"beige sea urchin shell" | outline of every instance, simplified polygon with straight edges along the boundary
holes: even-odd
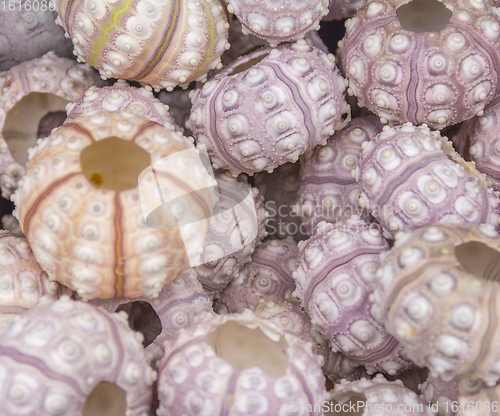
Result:
[[[157,163],[171,154],[193,148],[189,140],[180,133],[169,130],[145,118],[124,112],[100,113],[77,119],[61,127],[44,140],[31,152],[26,175],[15,195],[16,215],[37,259],[50,277],[77,291],[82,298],[94,298],[154,296],[159,293],[163,285],[177,278],[189,265],[184,242],[203,242],[206,229],[204,223],[194,230],[181,234],[180,228],[156,229],[146,224],[143,208],[161,192],[165,195],[169,192],[187,192],[185,203],[191,210],[204,209],[190,192],[204,187],[198,180],[198,170],[191,165],[188,170],[172,163],[171,175]],[[138,176],[151,165],[155,167],[160,188],[156,187],[154,179],[148,176],[145,180],[145,186],[151,186],[145,199],[138,191]]]

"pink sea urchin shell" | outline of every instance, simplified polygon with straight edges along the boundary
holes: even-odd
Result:
[[[6,416],[52,416],[99,415],[106,406],[99,407],[99,390],[105,393],[112,386],[111,393],[103,399],[123,407],[122,412],[128,416],[144,416],[148,414],[152,395],[151,387],[157,376],[150,366],[141,344],[142,335],[131,331],[123,317],[105,312],[85,303],[72,301],[69,297],[65,296],[56,302],[45,300],[7,327],[0,341],[0,367],[6,378],[0,386],[2,397],[2,413]],[[98,400],[92,404],[92,397]]]
[[[306,33],[313,29],[319,29],[319,22],[324,15],[328,13],[328,0],[247,0],[228,0],[228,11],[235,14],[242,25],[245,34],[250,33],[266,40],[272,45],[276,45],[282,42],[294,41],[303,38]]]
[[[371,140],[381,131],[382,127],[375,116],[355,118],[342,130],[334,134],[323,147],[319,146],[304,154],[300,159],[300,182],[298,211],[301,215],[304,226],[310,236],[318,223],[322,221],[332,221],[349,218],[354,214],[368,217],[368,210],[363,211],[359,204],[359,188],[351,173],[358,165],[361,154],[361,144],[367,140]]]
[[[61,291],[59,284],[49,280],[46,274],[35,259],[31,250],[25,238],[14,235],[7,231],[1,230],[0,235],[0,321],[2,326],[11,321],[13,317],[35,307],[42,296],[53,300],[57,299]]]
[[[57,15],[47,0],[38,2],[38,7],[30,0],[18,0],[4,3],[0,11],[0,71],[5,71],[16,65],[26,61],[38,58],[50,51],[54,51],[60,57],[72,58],[72,43],[64,37],[64,31],[54,23]]]
[[[473,380],[480,379],[493,386],[500,378],[500,356],[497,348],[498,336],[495,330],[498,308],[495,295],[498,291],[498,260],[500,245],[500,237],[493,226],[484,224],[478,226],[472,225],[456,226],[440,224],[421,228],[398,238],[395,245],[382,261],[377,276],[378,289],[374,292],[375,312],[385,324],[388,331],[399,339],[407,356],[418,365],[428,367],[434,376],[440,376],[445,382],[459,376]]]
[[[497,93],[500,68],[499,41],[500,21],[495,12],[482,1],[451,0],[433,1],[384,0],[370,2],[361,8],[354,18],[346,21],[346,34],[341,44],[342,54],[342,64],[349,81],[350,93],[357,96],[361,105],[366,107],[387,122],[399,124],[406,122],[425,124],[438,129],[466,120],[483,111],[484,107]],[[423,16],[418,23],[400,23],[419,15]],[[408,12],[402,13],[404,7]]]
[[[341,414],[355,413],[365,416],[375,416],[379,415],[390,416],[431,416],[435,414],[429,410],[427,405],[416,393],[405,387],[401,381],[389,382],[380,374],[371,380],[363,379],[353,382],[349,382],[343,379],[328,395],[328,399],[333,409],[342,409],[342,407],[335,407],[335,405],[346,405],[346,408],[352,410]]]
[[[226,413],[238,415],[249,414],[274,415],[289,414],[290,402],[295,401],[302,403],[321,403],[324,398],[324,378],[319,365],[320,359],[313,354],[310,345],[266,319],[258,317],[249,311],[242,314],[232,315],[220,315],[179,333],[178,337],[170,342],[165,356],[159,365],[159,391],[160,407],[157,414],[161,416],[172,414],[193,414],[200,413],[218,415]]]
[[[172,90],[176,85],[187,86],[191,81],[205,79],[208,72],[219,64],[222,53],[228,48],[227,35],[229,26],[225,10],[218,0],[190,0],[158,2],[134,2],[101,0],[88,2],[82,1],[56,0],[56,5],[59,15],[57,22],[62,25],[73,41],[78,58],[97,68],[103,78],[121,78],[150,84],[156,89],[166,88]]]
[[[198,142],[207,146],[215,168],[220,167],[227,169],[234,175],[244,172],[251,174],[263,171],[271,171],[278,166],[290,161],[295,162],[301,154],[327,139],[336,129],[340,129],[349,120],[350,109],[344,98],[345,83],[334,63],[334,57],[308,45],[306,41],[302,40],[292,44],[284,44],[274,49],[267,47],[238,59],[215,76],[192,96],[193,105],[189,125]]]
[[[493,416],[498,415],[500,403],[500,386],[493,387],[484,389],[474,395],[474,393],[464,394],[460,396],[458,402],[453,403],[453,408],[452,410],[458,408],[457,416]],[[452,408],[450,404],[449,408]]]
[[[299,244],[300,254],[294,274],[297,284],[297,294],[314,325],[331,346],[334,351],[341,352],[357,364],[365,366],[369,373],[383,371],[392,374],[409,367],[410,363],[400,357],[401,347],[396,339],[386,332],[384,327],[371,311],[372,302],[369,298],[374,289],[372,285],[375,280],[375,274],[379,266],[379,254],[389,250],[388,244],[377,229],[371,228],[369,224],[354,216],[351,220],[334,224],[320,223],[316,234],[309,239]]]
[[[113,86],[98,88],[94,86],[88,89],[82,98],[68,106],[67,115],[65,123],[70,122],[77,118],[90,112],[102,112],[129,111],[158,123],[169,129],[174,129],[174,120],[168,111],[168,107],[155,98],[150,87],[140,88],[130,86],[125,80],[118,80]]]
[[[100,81],[95,71],[90,67],[65,58],[59,58],[52,51],[42,57],[19,65],[6,72],[0,73],[0,146],[2,150],[0,156],[1,175],[0,185],[3,197],[8,199],[18,186],[18,181],[24,176],[25,168],[28,158],[26,149],[35,145],[39,136],[40,123],[47,114],[58,112],[65,112],[65,106],[69,103],[80,99],[89,87],[96,84]],[[55,127],[63,123],[59,123],[51,127]]]
[[[496,193],[486,186],[484,175],[477,171],[472,164],[466,163],[453,150],[450,142],[445,138],[440,137],[439,132],[432,132],[425,126],[415,127],[409,123],[404,125],[390,128],[387,125],[374,141],[364,144],[361,161],[356,171],[356,178],[362,190],[360,200],[361,206],[368,208],[389,236],[393,236],[400,231],[407,231],[438,222],[489,223],[496,227],[498,223],[498,198]]]
[[[137,185],[139,173],[154,164],[162,181],[166,173],[159,170],[158,161],[174,153],[192,148],[192,143],[180,133],[169,130],[143,117],[124,112],[98,113],[77,119],[62,126],[45,139],[31,152],[26,175],[15,195],[16,214],[36,257],[50,277],[77,291],[80,296],[88,299],[95,298],[153,296],[159,293],[164,284],[176,279],[189,265],[184,243],[191,239],[203,241],[206,228],[202,223],[194,237],[181,238],[180,229],[155,229],[146,224],[142,207],[146,200],[140,198]],[[193,189],[198,189],[197,171],[192,165],[188,170],[174,169],[181,177],[168,184],[173,191],[177,185],[190,195]],[[187,201],[190,208],[199,209],[197,201]],[[150,193],[158,192],[153,178]]]

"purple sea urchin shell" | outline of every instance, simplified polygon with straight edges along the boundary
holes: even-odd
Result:
[[[440,136],[438,132],[432,132],[425,126],[416,127],[409,124],[390,128],[386,126],[373,142],[367,142],[363,147],[362,157],[356,172],[356,178],[362,190],[360,200],[361,206],[368,208],[389,236],[393,236],[400,231],[408,231],[430,224],[449,221],[474,224],[489,223],[496,227],[498,223],[498,198],[496,193],[486,186],[484,175],[478,172],[472,164],[464,162],[453,150],[450,142]]]
[[[102,0],[91,2],[84,1],[56,0],[56,6],[59,16],[56,22],[62,25],[73,41],[78,58],[97,68],[103,78],[121,78],[150,84],[156,89],[165,88],[171,90],[178,85],[186,87],[191,81],[205,80],[208,71],[218,66],[222,53],[230,46],[227,42],[228,23],[226,13],[219,0],[192,0],[157,2],[134,2]]]
[[[143,206],[150,194],[138,196],[138,175],[153,164],[160,181],[166,181],[171,192],[182,191],[192,195],[193,189],[200,189],[199,170],[194,166],[184,170],[176,161],[168,166],[173,171],[167,174],[157,162],[171,154],[193,148],[192,143],[179,132],[169,130],[143,117],[124,112],[98,113],[77,119],[60,127],[44,140],[31,152],[26,174],[15,195],[16,215],[37,259],[51,278],[66,285],[86,299],[96,298],[153,296],[159,293],[164,284],[175,279],[190,266],[185,247],[189,241],[199,241],[202,246],[207,224],[200,224],[195,235],[184,238],[179,229],[156,229],[147,225],[144,216]],[[190,210],[204,211],[205,207],[197,197],[185,201]],[[147,177],[151,199],[158,198],[158,189],[153,178]],[[165,180],[173,176],[175,181]]]
[[[457,123],[482,113],[485,106],[497,93],[500,68],[499,42],[500,22],[495,12],[482,1],[444,0],[440,2],[409,2],[405,0],[371,1],[361,8],[354,18],[346,21],[347,33],[341,42],[342,63],[349,82],[350,93],[358,96],[360,104],[376,114],[384,121],[397,124],[407,122],[418,124],[424,123],[438,129]],[[410,23],[400,23],[421,15],[421,20],[409,31]],[[404,6],[408,11],[406,17],[402,11]]]
[[[478,170],[486,175],[487,184],[495,190],[500,191],[500,136],[499,132],[500,122],[500,100],[495,99],[491,104],[487,106],[483,115],[463,123],[460,131],[457,137],[457,143],[463,154],[467,152],[471,161],[475,162],[475,165]]]
[[[101,307],[111,313],[125,310],[129,316],[129,323],[132,328],[141,332],[145,338],[144,347],[158,360],[164,356],[165,352],[164,342],[171,338],[180,330],[196,324],[203,319],[205,319],[207,314],[213,314],[212,304],[198,281],[192,268],[164,287],[155,299],[143,297],[100,300],[92,300],[91,304]],[[159,320],[152,317],[151,310],[147,313],[148,308],[145,303],[149,304]]]
[[[344,98],[345,83],[334,63],[334,57],[308,45],[306,41],[302,40],[292,44],[285,44],[275,48],[263,48],[237,60],[220,72],[192,96],[193,105],[189,125],[198,142],[207,146],[214,168],[226,168],[234,175],[244,172],[251,174],[263,171],[271,171],[278,166],[290,161],[295,162],[301,154],[327,139],[337,129],[342,128],[349,119],[350,108]],[[347,119],[341,118],[347,114]]]
[[[48,1],[45,1],[45,10],[40,6],[41,0],[37,8],[31,0],[18,0],[4,3],[0,9],[0,71],[5,71],[23,62],[38,58],[50,51],[54,51],[59,57],[72,58],[72,43],[64,37],[64,31],[54,22],[58,14],[54,11],[49,10]]]
[[[494,416],[498,415],[500,402],[500,386],[497,386],[481,390],[479,393],[473,394],[475,393],[464,394],[460,396],[457,404],[455,401],[453,408],[458,408],[457,416]]]
[[[234,179],[229,173],[216,174],[216,180],[227,190],[229,195],[233,186],[236,191],[251,189],[252,196],[257,219],[257,224],[253,222],[251,214],[250,200],[246,200],[242,203],[233,207],[238,218],[236,222],[233,217],[224,213],[224,216],[212,217],[205,241],[205,249],[201,256],[205,263],[195,267],[198,278],[206,291],[212,296],[216,295],[228,285],[238,274],[242,266],[251,260],[251,255],[267,234],[265,228],[268,214],[263,205],[263,198],[259,194],[258,188],[250,188],[244,175]],[[248,244],[241,247],[240,233],[250,233],[257,231],[256,237]]]
[[[25,168],[28,158],[27,149],[35,145],[36,141],[40,137],[39,132],[40,123],[45,115],[56,112],[65,112],[65,106],[69,103],[80,99],[88,88],[99,83],[99,79],[96,72],[87,65],[82,65],[66,58],[59,58],[52,51],[42,57],[19,65],[6,72],[0,73],[0,146],[2,150],[0,156],[1,175],[0,185],[3,197],[8,199],[18,186],[18,181],[24,176]]]
[[[281,415],[289,414],[290,402],[295,401],[301,403],[321,403],[324,398],[324,378],[319,365],[320,359],[313,354],[310,345],[266,319],[255,316],[249,310],[244,313],[236,315],[219,315],[210,320],[181,332],[168,346],[166,355],[159,365],[159,389],[160,407],[157,414],[161,416],[172,414],[227,414],[242,415],[246,414]]]
[[[329,138],[326,146],[319,146],[304,154],[300,159],[300,177],[299,202],[298,207],[306,230],[310,236],[317,224],[322,221],[332,221],[350,218],[353,213],[368,218],[370,214],[359,206],[359,188],[357,182],[352,177],[351,173],[358,165],[361,154],[361,144],[367,140],[371,140],[381,131],[382,127],[375,116],[354,118],[346,127]]]
[[[127,84],[125,80],[118,80],[113,86],[98,88],[95,85],[87,90],[82,98],[68,106],[67,115],[65,123],[71,122],[75,119],[93,112],[104,112],[129,111],[137,115],[145,117],[164,126],[169,129],[174,129],[174,121],[168,110],[168,106],[166,106],[159,100],[154,97],[150,87],[142,88],[133,87]]]
[[[328,395],[328,399],[332,405],[338,404],[342,405],[346,402],[349,409],[349,401],[354,401],[354,408],[361,416],[375,416],[379,415],[390,416],[431,416],[435,414],[430,411],[426,403],[411,390],[403,386],[402,381],[389,382],[380,374],[371,380],[362,379],[354,382],[349,382],[343,379]],[[348,412],[341,414],[350,414]]]
[[[243,33],[247,34],[249,33],[266,40],[272,45],[276,45],[282,42],[288,42],[302,39],[306,33],[313,29],[319,29],[319,22],[324,15],[328,13],[328,0],[242,0],[228,0],[228,11],[235,14],[242,25]]]
[[[471,381],[462,377],[458,377],[448,382],[443,381],[439,378],[433,377],[429,377],[421,387],[422,397],[427,403],[433,403],[436,408],[437,405],[437,416],[454,416],[460,396],[470,396],[476,394],[486,387],[482,380],[477,380]]]
[[[122,412],[128,416],[144,416],[148,414],[151,400],[151,387],[157,376],[150,366],[141,344],[141,334],[132,332],[123,317],[105,312],[85,303],[72,301],[69,297],[65,296],[56,302],[47,300],[43,301],[34,309],[27,312],[5,329],[0,341],[0,367],[5,378],[0,387],[2,398],[2,413],[6,416],[53,416],[98,415],[106,408],[96,403],[89,403],[88,397],[99,389],[100,383],[113,384],[124,394]],[[106,397],[113,404],[120,401],[116,396]]]
[[[440,376],[445,382],[459,376],[473,380],[480,379],[493,386],[500,378],[500,358],[497,348],[497,333],[493,329],[498,313],[496,299],[498,288],[498,260],[500,245],[500,237],[493,226],[484,224],[478,226],[472,225],[457,226],[438,224],[401,235],[392,249],[382,260],[381,267],[377,273],[377,287],[373,298],[376,304],[373,310],[384,323],[388,331],[399,339],[407,356],[418,365],[428,367],[434,376]]]
[[[385,329],[371,311],[372,303],[370,296],[374,289],[372,285],[375,280],[375,274],[379,266],[379,254],[389,250],[389,246],[378,230],[373,228],[367,223],[354,216],[351,220],[334,224],[322,223],[318,226],[317,233],[306,241],[299,243],[300,254],[294,274],[297,284],[296,292],[316,328],[329,343],[334,351],[341,352],[357,364],[365,366],[369,373],[381,371],[391,374],[410,367],[410,363],[400,357],[401,346]]]
[[[272,301],[279,303],[291,300],[291,295],[295,288],[295,283],[292,277],[292,273],[299,252],[296,244],[292,237],[282,240],[269,240],[263,243],[252,255],[252,260],[241,269],[238,277],[231,282],[222,292],[218,301],[218,307],[224,307],[229,313],[241,312],[246,309],[255,310],[261,300]]]
[[[62,293],[59,284],[49,280],[46,274],[35,259],[31,250],[25,238],[14,235],[6,230],[0,232],[0,324],[2,326],[11,321],[13,317],[35,307],[42,296],[54,300]]]

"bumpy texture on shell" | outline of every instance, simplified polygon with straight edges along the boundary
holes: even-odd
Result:
[[[41,297],[44,296],[49,299],[57,299],[61,292],[61,286],[55,282],[51,282],[34,257],[32,252],[25,238],[17,236],[7,231],[0,231],[0,329],[17,315],[21,314],[37,305]]]
[[[26,136],[16,137],[17,132],[8,132],[4,130],[6,119],[9,115],[9,111],[23,98],[32,93],[45,93],[54,95],[68,101],[73,102],[81,98],[85,92],[90,86],[98,84],[100,80],[96,72],[90,66],[80,64],[70,59],[57,57],[52,51],[42,57],[19,65],[6,72],[0,73],[0,156],[1,176],[0,185],[3,197],[7,199],[17,189],[19,180],[24,176],[25,166],[20,164],[16,159],[23,160],[26,153],[27,148],[35,145],[37,137],[38,121],[46,112],[62,110],[58,108],[47,108],[39,109],[40,113],[21,114],[26,120],[20,121],[19,125],[31,123],[34,118],[38,117],[34,131],[27,132]],[[6,138],[9,142],[9,147],[6,142]]]
[[[430,416],[435,414],[429,410],[426,403],[414,392],[403,386],[402,381],[389,382],[380,374],[371,380],[363,379],[353,382],[349,382],[343,379],[328,395],[328,400],[333,401],[332,406],[336,403],[342,405],[345,403],[346,408],[351,410],[341,414],[348,414],[353,411],[349,406],[349,401],[354,400],[354,412],[358,409],[358,403],[361,416],[376,416],[380,415],[389,416]],[[361,396],[365,400],[363,404],[358,402],[362,402]]]
[[[247,211],[250,207],[243,204],[234,205],[234,210],[239,219],[236,223],[232,215],[212,217],[205,241],[205,249],[201,257],[206,263],[195,267],[198,278],[206,291],[212,296],[217,294],[225,288],[237,275],[242,267],[251,260],[251,255],[255,249],[268,234],[265,230],[268,214],[263,205],[263,199],[258,189],[247,184],[247,179],[244,174],[235,179],[228,173],[216,173],[215,179],[229,191],[233,183],[238,190],[247,188],[251,191],[258,223],[254,225],[249,211]],[[245,232],[251,232],[256,225],[257,229],[257,236],[251,243],[235,251],[234,243],[238,243]],[[231,236],[230,241],[227,236]]]
[[[478,394],[473,394],[473,393],[461,396],[458,401],[458,411],[455,416],[495,416],[499,414],[500,406],[500,386],[497,386],[481,390]],[[454,405],[457,405],[456,401]]]
[[[330,0],[329,5],[329,9],[328,14],[323,17],[321,21],[326,21],[341,20],[347,18],[353,17],[361,6],[363,6],[366,2],[366,0]]]
[[[298,254],[297,245],[291,236],[283,240],[269,240],[265,242],[253,253],[251,261],[242,268],[238,277],[231,282],[222,292],[218,301],[218,308],[222,307],[231,313],[239,313],[246,309],[256,310],[260,300],[273,301],[279,303],[291,300],[291,295],[295,288],[295,283],[292,276]]]
[[[416,365],[428,367],[432,374],[448,381],[459,376],[473,380],[480,378],[488,384],[495,384],[500,378],[500,355],[498,350],[499,340],[496,329],[498,312],[497,294],[499,290],[498,267],[498,252],[500,248],[500,237],[491,224],[457,226],[437,224],[402,235],[381,263],[381,267],[377,273],[377,287],[373,298],[375,302],[374,312],[385,323],[387,331],[397,337],[404,347],[404,352]]]
[[[196,90],[192,97],[193,105],[189,125],[198,142],[207,146],[215,168],[221,167],[227,169],[234,175],[244,172],[251,174],[263,171],[271,171],[278,166],[290,161],[295,162],[301,154],[324,141],[349,120],[350,109],[344,98],[345,83],[336,66],[334,57],[308,45],[306,41],[302,40],[292,44],[284,44],[274,49],[266,47],[238,59],[215,76],[201,89]],[[341,119],[347,112],[347,119]]]
[[[84,61],[97,68],[103,78],[121,78],[150,84],[156,89],[166,88],[172,90],[176,85],[187,86],[191,81],[206,79],[207,72],[219,65],[222,53],[228,48],[227,37],[229,26],[225,10],[218,0],[198,0],[139,2],[130,3],[124,0],[75,1],[67,0],[55,0],[59,16],[56,22],[62,26],[72,39],[79,60]]]
[[[319,29],[319,22],[324,15],[328,13],[328,4],[329,0],[254,0],[228,0],[228,11],[236,15],[242,26],[244,33],[249,33],[266,40],[272,45],[276,45],[282,42],[288,42],[302,39],[306,33],[314,29]]]
[[[383,325],[371,313],[372,302],[369,297],[373,292],[373,285],[375,274],[379,266],[379,254],[390,250],[387,241],[381,236],[379,231],[357,217],[350,220],[334,224],[320,223],[316,234],[306,241],[299,243],[300,253],[297,264],[297,268],[293,275],[297,283],[296,293],[311,318],[313,324],[330,344],[334,351],[341,352],[357,364],[365,366],[369,373],[380,371],[392,374],[409,367],[410,363],[400,357],[401,347],[396,339],[387,333]]]
[[[137,115],[145,117],[170,129],[174,129],[174,120],[168,111],[169,107],[164,105],[161,101],[155,98],[150,87],[140,88],[130,86],[125,80],[118,80],[113,86],[98,88],[95,85],[87,90],[82,98],[68,106],[65,123],[71,122],[75,119],[93,112],[104,112],[129,111]]]
[[[437,416],[454,416],[456,412],[458,401],[461,396],[470,396],[476,394],[486,387],[482,380],[475,380],[473,381],[459,377],[447,382],[435,377],[428,377],[421,387],[422,397],[427,403],[433,403],[434,407],[437,407]]]
[[[90,303],[106,310],[111,313],[115,312],[119,309],[127,311],[129,323],[133,329],[140,331],[151,343],[145,347],[153,356],[155,360],[161,359],[165,353],[164,342],[173,337],[179,330],[196,324],[205,318],[207,314],[213,314],[212,304],[197,279],[192,268],[172,282],[162,288],[157,298],[152,299],[144,297],[101,300],[100,299],[92,300]],[[155,328],[141,312],[145,309],[138,308],[136,313],[132,307],[130,312],[119,307],[134,302],[147,302],[153,309],[161,323],[161,332],[156,335]]]
[[[354,18],[346,21],[347,32],[341,43],[342,55],[342,64],[349,81],[350,93],[359,97],[359,104],[366,107],[387,122],[399,124],[404,122],[423,123],[438,129],[466,120],[483,111],[484,107],[496,95],[500,70],[499,41],[500,21],[495,12],[480,0],[445,0],[441,1],[453,14],[445,29],[433,32],[426,31],[419,33],[403,29],[396,12],[399,7],[406,4],[409,0],[385,0],[381,1],[371,1],[361,8]]]
[[[156,296],[165,284],[176,279],[189,265],[179,229],[155,229],[146,225],[137,187],[121,191],[97,188],[83,173],[79,158],[83,149],[98,141],[111,137],[133,142],[150,154],[151,165],[173,153],[192,148],[192,143],[180,133],[169,130],[143,117],[124,112],[98,113],[88,117],[82,117],[62,126],[45,139],[31,152],[26,175],[14,197],[16,215],[37,259],[51,278],[64,284],[86,299],[94,298]],[[183,169],[178,187],[187,192],[197,189],[196,169]],[[203,223],[197,231],[195,239],[204,240]],[[157,170],[160,180],[171,177],[167,173]],[[150,183],[151,193],[157,195],[158,191],[155,183]]]
[[[0,12],[0,71],[5,71],[20,63],[38,58],[50,51],[54,51],[60,57],[72,58],[73,44],[64,37],[64,32],[55,22],[57,12],[49,10],[49,0],[40,0],[37,7],[32,0],[19,0],[3,3]],[[41,9],[45,4],[45,10]]]
[[[383,132],[377,136],[375,140],[364,145],[360,163],[355,172],[356,178],[362,190],[360,200],[361,206],[368,208],[389,236],[393,237],[398,231],[409,231],[423,226],[441,222],[468,223],[478,224],[487,223],[498,226],[498,196],[491,188],[487,188],[484,176],[476,170],[472,164],[467,164],[452,149],[451,143],[440,136],[438,132],[432,132],[425,126],[416,127],[409,124],[390,128],[386,125]]]
[[[469,155],[469,159],[475,163],[478,170],[486,175],[486,179],[489,186],[498,191],[500,191],[500,108],[500,100],[496,97],[485,109],[484,113],[481,117],[472,119],[462,124],[460,131],[457,137],[457,145],[464,155]]]
[[[307,233],[311,235],[317,224],[323,220],[332,222],[341,219],[347,219],[356,214],[368,219],[369,213],[359,206],[359,188],[357,182],[352,177],[351,173],[358,165],[362,150],[361,144],[367,140],[371,140],[381,131],[382,127],[375,116],[354,118],[343,130],[336,133],[328,139],[326,146],[318,146],[300,157],[300,177],[299,202],[297,206],[297,211],[301,216]]]
[[[244,415],[249,414],[276,415],[287,414],[291,400],[303,404],[310,403],[321,403],[324,398],[324,379],[319,363],[320,359],[313,354],[310,345],[266,319],[258,317],[247,310],[244,314],[215,316],[212,320],[186,329],[168,344],[166,354],[159,366],[159,391],[160,407],[157,414],[161,416],[173,414],[224,414]],[[259,343],[251,341],[240,332],[233,335],[232,329],[240,329],[245,335],[254,328],[264,333],[261,338],[267,346],[267,352]],[[275,342],[285,343],[283,350],[271,352],[279,355],[279,359],[270,362],[265,356],[276,348]],[[226,351],[229,358],[233,355],[242,357],[237,367],[226,359]],[[214,337],[215,349],[206,340]],[[213,334],[223,325],[224,333]],[[260,357],[268,361],[267,365],[257,361]],[[277,363],[281,369],[273,368]]]
[[[264,172],[258,173],[254,176],[255,185],[258,187],[265,200],[264,204],[269,215],[267,230],[271,237],[285,238],[290,235],[297,241],[307,238],[302,222],[299,216],[292,211],[298,200],[298,192],[300,184],[299,179],[300,163],[287,163],[280,166],[271,173]]]
[[[157,376],[150,366],[141,344],[142,334],[132,332],[123,317],[105,312],[85,303],[73,301],[66,295],[57,301],[44,300],[34,309],[27,312],[6,328],[0,341],[0,365],[5,381],[0,386],[2,397],[2,413],[6,416],[69,416],[80,415],[87,398],[94,388],[101,382],[111,383],[125,391],[127,416],[143,416],[148,414],[152,395],[151,387]]]

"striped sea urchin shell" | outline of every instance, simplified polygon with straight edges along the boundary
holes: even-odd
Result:
[[[158,375],[151,368],[141,344],[142,334],[132,332],[122,316],[108,313],[85,303],[73,301],[66,295],[57,301],[44,300],[34,309],[27,312],[9,325],[0,340],[0,367],[5,380],[0,385],[2,397],[2,413],[6,416],[66,416],[102,414],[102,410],[118,404],[123,406],[122,412],[128,416],[144,416],[148,414],[152,397],[152,385]],[[99,389],[101,394],[108,392],[108,397],[104,396],[104,407],[99,407]],[[92,403],[92,395],[97,402]],[[115,388],[109,391],[110,384]]]
[[[161,1],[157,0],[133,2],[110,0],[82,1],[56,0],[55,4],[59,15],[57,23],[61,24],[73,41],[78,58],[97,68],[103,78],[120,78],[137,81],[151,85],[156,89],[164,88],[171,90],[178,85],[186,87],[191,81],[205,80],[208,72],[218,66],[222,53],[228,48],[227,37],[229,26],[225,10],[218,0],[175,0]]]
[[[320,358],[314,355],[310,345],[266,319],[256,316],[248,310],[243,313],[235,315],[217,315],[213,319],[191,327],[181,332],[169,343],[165,357],[160,361],[158,382],[160,406],[157,412],[158,416],[173,414],[229,414],[252,414],[272,415],[289,414],[290,401],[296,401],[302,403],[321,403],[324,398],[325,390],[324,385],[325,381],[319,364]]]
[[[379,255],[389,250],[389,245],[379,232],[357,216],[349,220],[334,224],[320,223],[314,236],[298,245],[300,252],[296,268],[293,275],[297,283],[296,293],[316,328],[330,344],[333,350],[342,353],[357,364],[365,366],[369,373],[380,371],[392,374],[409,367],[410,363],[400,357],[401,346],[385,329],[378,319],[371,312],[372,302],[370,296],[374,289],[375,274],[379,266]]]
[[[270,171],[287,162],[295,162],[301,154],[327,139],[336,129],[340,129],[350,120],[350,108],[344,99],[345,82],[335,65],[335,57],[308,45],[306,41],[300,40],[293,44],[284,44],[274,48],[266,47],[238,59],[216,75],[200,89],[194,92],[192,98],[193,105],[189,125],[198,142],[206,145],[214,167],[227,169],[234,175],[244,172],[250,174],[265,171]]]
[[[325,146],[318,146],[300,157],[300,180],[298,212],[309,235],[313,234],[316,225],[322,221],[333,221],[350,218],[354,213],[368,219],[369,213],[359,206],[359,186],[350,173],[358,166],[362,150],[361,146],[363,142],[371,140],[381,131],[382,127],[375,116],[355,118],[342,130],[330,137]]]
[[[89,87],[100,83],[97,73],[90,66],[80,64],[70,59],[57,57],[54,52],[49,52],[40,58],[20,64],[7,71],[0,74],[0,158],[1,176],[0,185],[3,197],[7,199],[17,189],[19,180],[24,176],[26,164],[28,157],[26,149],[35,145],[36,140],[40,137],[40,123],[47,114],[58,112],[65,112],[65,105],[81,98]],[[55,127],[63,123],[58,123]]]
[[[447,382],[458,376],[472,380],[480,379],[493,386],[500,378],[500,356],[497,349],[498,337],[496,330],[498,311],[496,297],[499,289],[498,264],[500,237],[492,225],[467,225],[459,226],[437,224],[400,235],[391,251],[381,260],[381,267],[377,273],[377,288],[374,293],[375,306],[373,310],[384,323],[388,331],[400,340],[406,354],[416,365],[428,367],[433,375]]]
[[[484,175],[477,171],[472,164],[466,162],[453,150],[450,142],[436,131],[432,133],[427,126],[415,127],[409,123],[404,125],[390,128],[387,125],[374,141],[364,143],[361,160],[358,168],[354,172],[361,189],[360,203],[362,207],[368,208],[383,228],[387,236],[392,237],[399,231],[408,231],[435,223],[451,222],[480,224],[488,223],[498,227],[498,197],[496,192],[486,186]]]
[[[206,229],[204,224],[200,225],[195,236],[181,237],[180,229],[155,229],[146,224],[142,207],[145,203],[144,195],[138,196],[137,179],[142,170],[154,164],[159,180],[175,192],[178,188],[187,193],[199,188],[195,166],[182,170],[178,165],[171,174],[183,177],[170,180],[167,173],[162,171],[156,162],[174,153],[194,148],[191,142],[180,133],[169,130],[143,117],[124,112],[99,113],[65,124],[45,139],[31,152],[26,175],[15,195],[16,211],[23,231],[37,259],[51,278],[68,286],[84,298],[157,296],[164,284],[176,279],[189,265],[184,244],[191,240],[203,242]],[[146,199],[158,199],[158,189],[153,179],[148,177],[151,196],[145,193]],[[188,200],[189,209],[206,209],[196,201]]]
[[[306,33],[314,29],[319,29],[319,22],[324,15],[328,13],[328,0],[228,0],[228,11],[235,14],[241,24],[245,34],[251,34],[266,40],[272,45],[277,45],[282,42],[288,42],[302,39]]]
[[[481,0],[451,0],[435,1],[431,9],[416,11],[419,3],[406,0],[369,1],[352,19],[346,21],[346,35],[341,42],[342,64],[349,82],[350,93],[357,96],[360,104],[376,114],[384,121],[397,124],[408,122],[415,124],[426,124],[437,129],[460,122],[482,113],[485,106],[497,94],[500,69],[499,41],[500,21],[494,11]],[[401,25],[411,14],[422,17],[416,29],[407,30]],[[401,8],[415,6],[404,20]],[[437,29],[431,23],[433,19],[438,26],[446,25]]]
[[[68,106],[67,111],[67,116],[65,123],[71,122],[75,119],[93,112],[104,112],[129,111],[137,115],[145,117],[152,121],[156,122],[171,130],[174,130],[174,120],[168,111],[169,107],[165,105],[159,100],[155,98],[152,92],[151,87],[139,88],[131,86],[124,80],[118,80],[113,86],[98,88],[94,86],[88,89],[82,98]]]

